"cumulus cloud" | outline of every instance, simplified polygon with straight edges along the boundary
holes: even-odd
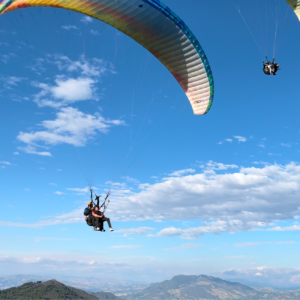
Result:
[[[127,182],[132,183],[138,185],[140,183],[139,180],[138,180],[134,178],[128,177],[130,176],[121,177],[127,181]]]
[[[100,78],[108,73],[115,74],[113,65],[101,59],[95,58],[87,60],[83,55],[77,60],[73,60],[64,55],[54,54],[56,55],[46,55],[45,58],[37,59],[36,64],[29,67],[31,69],[39,74],[40,74],[46,70],[45,64],[50,64],[56,66],[60,72],[63,72],[63,75],[57,75],[54,80],[53,84],[38,82],[32,82],[32,85],[41,91],[34,96],[34,101],[40,107],[48,106],[56,109],[79,101],[94,100],[98,100],[97,89],[95,85],[99,82]]]
[[[80,21],[87,24],[92,22],[94,20],[92,18],[88,16],[83,16],[85,17],[82,17]]]
[[[42,90],[40,93],[36,94],[34,100],[39,107],[48,106],[54,108],[59,108],[75,102],[80,101],[88,100],[94,98],[94,92],[95,90],[93,86],[96,82],[96,81],[90,78],[75,78],[65,79],[55,79],[56,86],[52,86],[42,83],[34,83],[35,86],[41,88]],[[51,100],[44,98],[50,96]]]
[[[238,140],[240,142],[246,142],[247,140],[248,139],[242,136],[234,136],[234,138]]]
[[[0,81],[4,82],[2,83],[3,87],[9,90],[12,89],[12,88],[17,86],[20,82],[24,81],[24,78],[21,77],[11,76],[2,77],[4,76],[0,77]]]
[[[55,194],[59,195],[63,195],[65,193],[58,191],[56,191]]]
[[[102,35],[96,30],[90,30],[90,33],[93,35],[98,36]]]
[[[226,139],[217,143],[219,144],[220,144],[220,145],[226,142],[230,142],[229,143],[233,142],[233,140],[229,138]]]
[[[159,237],[173,237],[177,236],[186,239],[196,239],[200,237],[205,233],[213,233],[217,234],[223,232],[228,232],[233,233],[237,232],[241,230],[250,230],[251,227],[249,223],[247,229],[247,224],[243,224],[243,222],[236,220],[231,221],[219,221],[207,223],[204,223],[203,226],[191,228],[184,229],[172,227],[166,228],[158,232],[157,235]],[[258,226],[260,224],[255,224]]]
[[[36,147],[35,147],[31,145],[27,145],[26,147],[18,147],[18,150],[20,150],[26,153],[30,154],[34,154],[42,156],[50,156],[50,157],[52,156],[50,152],[46,151],[37,151]]]
[[[232,165],[220,163],[212,162],[214,161],[210,161],[206,164],[205,168],[209,170],[224,170],[238,168],[238,166],[237,165],[233,165],[232,163]]]
[[[300,226],[299,224],[295,224],[295,225],[284,227],[277,226],[275,227],[269,228],[268,231],[300,231]]]
[[[237,140],[239,142],[246,142],[247,140],[248,139],[242,136],[233,136],[233,138]],[[230,143],[234,141],[233,140],[232,138],[228,138],[222,141],[218,142],[219,145],[220,143],[220,145],[226,142]]]
[[[179,177],[186,174],[191,173],[195,173],[195,169],[189,168],[190,169],[186,169],[175,171],[169,174],[169,176],[174,177],[172,176],[176,177]]]
[[[99,114],[91,115],[84,113],[75,108],[70,107],[66,107],[57,112],[55,120],[45,120],[40,125],[44,130],[40,131],[24,132],[20,132],[17,138],[20,141],[27,144],[28,146],[24,148],[20,147],[19,149],[29,153],[50,156],[52,155],[48,152],[37,152],[36,147],[37,143],[42,143],[48,145],[55,145],[64,143],[77,146],[84,146],[89,138],[93,136],[98,132],[107,133],[112,126],[125,125],[124,121],[118,120],[112,120],[106,119]]]
[[[62,27],[62,28],[68,31],[74,29],[72,30],[77,30],[78,29],[77,26],[73,25],[65,25],[60,27]]]
[[[212,170],[186,176],[164,178],[162,181],[147,185],[143,189],[136,191],[126,189],[126,185],[121,185],[119,189],[112,191],[112,200],[108,209],[109,216],[117,221],[125,221],[129,219],[137,221],[146,220],[201,220],[202,224],[196,226],[192,224],[188,227],[170,227],[164,228],[150,236],[163,237],[170,237],[175,236],[185,239],[193,239],[201,237],[205,233],[217,233],[227,232],[231,233],[254,230],[297,230],[299,225],[295,224],[284,229],[276,223],[297,218],[300,214],[299,202],[300,194],[300,165],[296,163],[291,163],[286,165],[265,165],[260,168],[256,167],[242,168],[233,172],[219,174]],[[45,226],[65,222],[82,222],[82,217],[82,207],[70,213],[68,218],[60,216],[43,223],[37,223],[31,226]],[[139,230],[142,234],[146,234],[147,230],[133,229],[128,231],[119,231],[120,233],[127,234],[135,233]],[[11,226],[17,226],[11,222]]]

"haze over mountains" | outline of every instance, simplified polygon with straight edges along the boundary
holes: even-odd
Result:
[[[0,278],[1,289],[0,294],[0,299],[77,299],[100,299],[115,300],[119,299],[134,300],[188,300],[186,299],[195,300],[234,300],[259,300],[263,299],[278,300],[300,300],[300,290],[286,291],[277,291],[271,288],[261,287],[250,287],[237,282],[231,282],[210,276],[202,275],[197,276],[193,275],[189,276],[183,275],[174,276],[171,280],[151,284],[142,288],[138,285],[128,283],[130,282],[117,282],[107,280],[103,280],[102,285],[106,284],[117,291],[115,294],[108,290],[103,290],[96,292],[88,292],[83,287],[83,290],[63,284],[55,280],[51,280],[23,283],[27,280],[32,280],[35,276],[19,276],[13,276]],[[14,282],[22,282],[22,285],[16,288],[9,288],[3,289],[4,283],[10,285]],[[101,285],[101,279],[97,280]],[[85,283],[90,279],[86,278]]]

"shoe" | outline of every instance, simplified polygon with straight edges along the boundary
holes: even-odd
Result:
[[[100,228],[94,227],[94,231],[100,231]]]
[[[105,232],[105,229],[101,229],[100,231]]]
[[[114,229],[112,228],[110,228],[110,231],[114,231]]]

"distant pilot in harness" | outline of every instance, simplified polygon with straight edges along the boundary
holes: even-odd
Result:
[[[265,62],[263,62],[263,72],[267,75],[276,75],[277,71],[280,70],[279,64],[276,63],[274,58],[272,62],[268,61],[268,60],[266,57],[267,61]]]

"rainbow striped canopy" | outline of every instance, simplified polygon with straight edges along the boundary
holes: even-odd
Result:
[[[16,9],[37,6],[47,6],[66,9],[76,11],[100,20],[116,28],[129,36],[153,54],[170,71],[181,86],[188,98],[195,114],[200,115],[208,112],[212,104],[214,93],[214,83],[212,73],[206,56],[197,39],[183,21],[173,12],[159,0],[3,0],[0,4],[0,15]]]

